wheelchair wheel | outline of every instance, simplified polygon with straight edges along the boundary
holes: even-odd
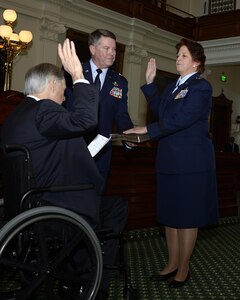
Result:
[[[17,216],[7,223],[0,231],[0,277],[2,282],[6,280],[5,288],[1,286],[0,293],[0,299],[43,299],[47,300],[62,299],[94,299],[98,291],[101,279],[103,265],[101,248],[97,237],[92,229],[86,221],[75,213],[62,208],[49,206],[31,209]]]

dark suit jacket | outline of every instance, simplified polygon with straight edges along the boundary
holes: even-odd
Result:
[[[99,110],[98,127],[90,133],[85,136],[87,143],[91,142],[91,141],[98,133],[107,137],[113,132],[113,125],[115,125],[118,133],[121,133],[125,130],[133,127],[133,124],[128,113],[128,105],[127,107],[128,97],[127,95],[128,91],[128,82],[123,76],[111,69],[108,69],[105,79],[104,83],[100,92]],[[100,171],[105,173],[109,171],[110,163],[111,159],[112,147],[111,143],[109,143],[96,155],[95,160]],[[83,64],[83,69],[85,78],[91,83],[93,82],[92,74],[90,65],[89,61]],[[71,95],[68,90],[67,99],[67,105],[68,109],[72,109],[68,106],[71,105]],[[71,80],[67,79],[67,85],[70,89],[72,85]]]
[[[229,152],[235,153],[239,153],[239,147],[236,143],[232,144],[233,143],[227,143],[224,148],[224,151]]]
[[[198,74],[194,74],[173,93],[176,82],[170,83],[160,97],[157,87],[154,83],[142,86],[142,90],[149,104],[152,111],[156,113],[158,117],[158,121],[147,126],[149,135],[153,139],[159,139],[157,158],[157,171],[161,173],[171,174],[184,173],[199,172],[211,170],[215,169],[214,149],[209,136],[209,116],[211,108],[212,98],[212,88],[210,84]]]
[[[94,183],[94,189],[83,191],[45,194],[44,199],[56,205],[73,210],[84,216],[93,225],[99,222],[99,217],[100,195],[102,191],[103,184],[103,180],[88,150],[84,139],[82,136],[87,130],[91,130],[97,125],[98,99],[98,92],[94,86],[81,83],[77,83],[74,88],[74,110],[71,112],[67,111],[64,107],[49,99],[37,101],[32,98],[27,97],[6,120],[3,126],[2,135],[2,141],[4,145],[14,143],[23,144],[29,148],[32,154],[33,168],[37,186],[62,185],[66,185],[90,183]]]

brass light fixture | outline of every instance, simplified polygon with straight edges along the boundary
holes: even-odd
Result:
[[[13,25],[17,18],[17,14],[14,10],[10,9],[6,9],[3,13],[3,18],[5,22],[5,25],[0,25],[0,58],[4,64],[4,71],[5,75],[4,82],[4,91],[11,89],[12,73],[12,67],[14,58],[18,56],[23,50],[27,48],[28,44],[31,42],[33,37],[31,31],[23,30],[18,34],[13,31]]]

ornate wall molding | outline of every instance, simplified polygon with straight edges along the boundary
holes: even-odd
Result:
[[[132,44],[133,45],[127,46],[126,52],[127,54],[127,58],[129,63],[142,64],[142,59],[148,56],[148,52],[144,49],[136,46]]]
[[[49,19],[45,17],[41,19],[40,32],[40,38],[43,39],[51,40],[57,42],[59,41],[59,34],[63,34],[66,32],[66,28],[64,25],[64,24],[52,21]]]
[[[214,40],[201,42],[201,43],[204,48],[206,56],[206,64],[209,65],[229,64],[233,64],[235,63],[239,64],[240,58],[240,37],[233,37],[233,38]]]

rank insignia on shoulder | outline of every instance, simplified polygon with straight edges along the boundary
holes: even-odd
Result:
[[[122,78],[120,79],[122,79],[127,82],[127,79],[120,73],[117,74]]]
[[[120,99],[122,98],[122,89],[121,89],[117,87],[113,87],[110,92],[109,94],[114,97]]]

